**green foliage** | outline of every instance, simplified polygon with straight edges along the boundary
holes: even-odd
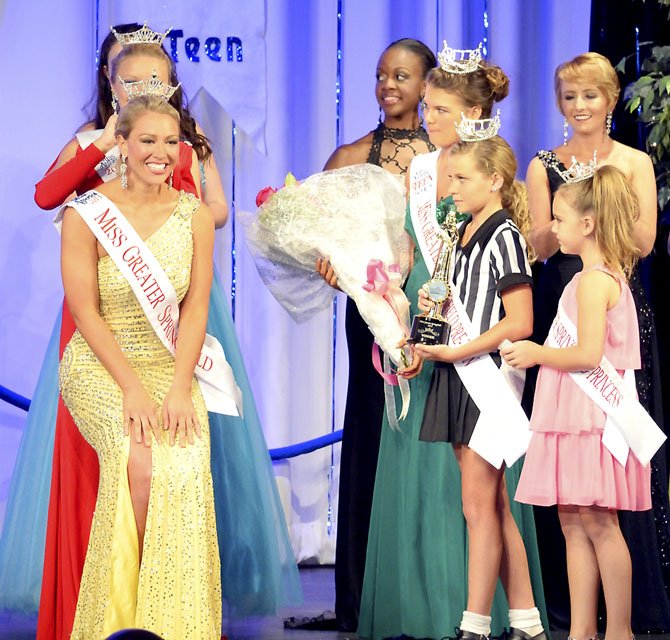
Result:
[[[663,210],[670,201],[670,46],[652,46],[650,55],[641,64],[642,75],[633,83],[627,86],[624,93],[627,110],[632,113],[636,112],[638,119],[647,126],[646,148],[655,166],[657,178],[659,207]],[[616,67],[619,72],[623,73],[627,62],[634,54],[622,59]],[[670,0],[658,0],[663,4],[670,6]],[[642,43],[641,46],[648,45],[653,43]]]

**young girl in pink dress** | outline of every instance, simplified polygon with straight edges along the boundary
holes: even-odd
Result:
[[[631,640],[631,563],[629,550],[619,528],[617,509],[637,511],[651,509],[650,465],[641,463],[631,449],[623,465],[603,443],[616,450],[603,435],[607,415],[578,383],[577,372],[591,372],[606,358],[619,373],[641,367],[637,316],[628,281],[639,252],[635,244],[633,227],[639,211],[638,201],[623,173],[611,165],[604,165],[584,180],[569,182],[559,188],[554,199],[552,228],[564,253],[580,256],[584,269],[573,277],[561,296],[557,317],[544,346],[525,340],[501,347],[501,353],[509,364],[519,369],[541,364],[531,420],[532,437],[517,490],[516,501],[538,505],[557,505],[566,545],[571,608],[570,638],[581,640],[595,637],[598,585],[602,580],[607,614],[607,640]]]

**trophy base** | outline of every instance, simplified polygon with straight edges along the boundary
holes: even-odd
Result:
[[[450,332],[450,325],[444,320],[422,315],[418,315],[413,318],[412,326],[408,343],[413,344],[419,343],[426,345],[434,345],[447,344]]]

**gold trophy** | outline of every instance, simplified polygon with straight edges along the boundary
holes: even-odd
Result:
[[[418,343],[426,345],[432,345],[447,344],[451,327],[441,314],[444,304],[451,294],[451,288],[449,282],[451,262],[454,248],[458,240],[457,215],[456,210],[451,207],[439,229],[438,233],[442,242],[431,279],[424,286],[432,305],[430,312],[414,316],[408,343]]]

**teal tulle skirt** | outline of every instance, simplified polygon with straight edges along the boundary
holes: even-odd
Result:
[[[42,579],[47,519],[50,494],[55,429],[59,395],[58,382],[59,348],[61,327],[60,311],[54,325],[26,419],[10,485],[3,527],[0,537],[0,608],[32,614],[38,610]]]
[[[224,613],[231,617],[273,615],[280,606],[298,604],[301,599],[301,587],[269,456],[231,315],[225,299],[219,276],[216,271],[211,293],[207,331],[221,342],[243,396],[244,418],[210,413],[211,461],[221,566]],[[26,421],[10,487],[4,524],[0,538],[0,608],[29,613],[37,612],[40,597],[58,396],[59,339],[61,323],[59,315],[53,329]]]

